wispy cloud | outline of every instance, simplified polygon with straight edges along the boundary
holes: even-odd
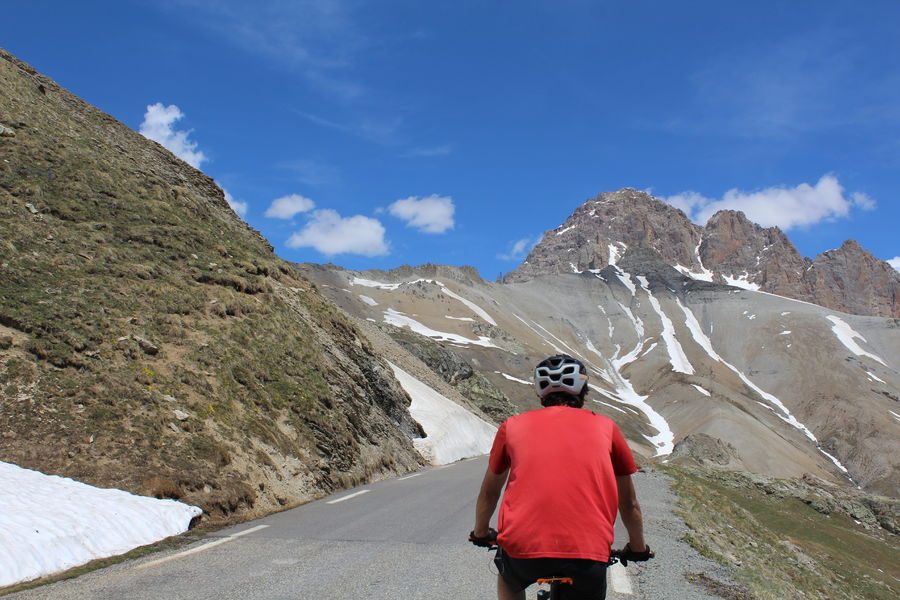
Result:
[[[662,199],[682,210],[695,222],[703,224],[714,214],[721,210],[736,210],[744,212],[749,219],[765,227],[777,226],[784,230],[810,226],[823,221],[831,221],[847,217],[853,209],[872,210],[876,207],[875,201],[864,193],[858,192],[847,194],[837,178],[832,175],[825,175],[814,185],[803,183],[793,187],[772,187],[750,192],[734,189],[728,190],[721,198],[715,199],[690,191]]]
[[[333,183],[339,179],[340,175],[340,169],[333,165],[316,160],[303,158],[299,158],[280,162],[275,166],[290,172],[297,181],[314,187],[324,186]]]
[[[454,144],[443,144],[443,145],[423,147],[415,148],[404,153],[403,156],[414,157],[436,157],[450,155],[454,150]]]
[[[322,127],[335,130],[351,136],[382,145],[389,146],[401,144],[400,131],[403,121],[401,117],[381,118],[365,117],[347,122],[337,121],[307,112],[298,111],[299,115],[312,123]]]
[[[337,0],[257,0],[252,3],[222,0],[168,0],[166,6],[174,13],[212,31],[247,51],[265,57],[300,73],[311,87],[327,95],[344,100],[354,100],[366,94],[366,88],[354,75],[352,68],[356,57],[368,44],[368,40],[354,19],[348,2]]]
[[[406,222],[408,226],[423,232],[436,234],[445,232],[454,227],[455,223],[454,217],[455,206],[451,196],[439,196],[435,194],[421,198],[413,196],[395,201],[387,208],[390,214]]]
[[[355,254],[371,257],[389,254],[389,245],[385,239],[385,227],[376,219],[360,215],[343,217],[336,211],[328,209],[314,211],[311,219],[300,231],[296,232],[287,240],[286,245],[291,248],[310,247],[327,256],[342,254]]]
[[[530,251],[539,243],[542,237],[541,235],[536,235],[538,236],[522,238],[510,243],[506,251],[497,255],[497,258],[507,261],[517,261],[525,258]]]
[[[189,139],[192,130],[177,130],[174,125],[185,116],[178,106],[156,103],[147,106],[139,131],[141,135],[159,143],[178,157],[195,168],[199,168],[207,159],[204,153],[198,149],[198,145],[196,141]]]
[[[665,123],[664,128],[680,133],[720,134],[744,137],[785,139],[804,134],[896,118],[896,86],[885,86],[886,82],[858,76],[861,54],[839,30],[819,29],[793,35],[767,45],[761,44],[717,56],[693,75],[693,98],[679,105],[684,109]],[[891,101],[887,101],[883,93],[890,90]]]

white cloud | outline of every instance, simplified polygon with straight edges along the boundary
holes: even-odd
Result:
[[[434,195],[422,198],[412,196],[405,199],[397,200],[388,207],[390,214],[407,222],[408,226],[416,228],[427,233],[442,233],[454,227],[454,216],[455,208],[452,198]]]
[[[525,257],[540,241],[542,237],[539,235],[535,238],[528,237],[517,240],[510,245],[509,250],[505,253],[498,254],[497,257],[502,260],[513,261],[519,260]]]
[[[239,216],[244,217],[248,209],[248,203],[244,201],[236,200],[226,189],[220,185],[226,200],[228,204]]]
[[[900,271],[900,256],[897,256],[892,259],[887,260],[887,261],[895,270]]]
[[[405,153],[404,156],[415,157],[432,157],[445,156],[451,154],[455,147],[451,144],[444,144],[437,146],[432,146],[415,148]]]
[[[872,210],[877,205],[873,199],[860,192],[846,194],[838,179],[832,175],[825,175],[814,185],[803,183],[793,187],[771,187],[752,192],[730,189],[719,199],[709,198],[692,191],[685,192],[663,199],[683,211],[695,222],[703,224],[716,212],[727,209],[743,211],[749,219],[765,227],[777,226],[784,230],[813,225],[822,221],[831,221],[848,216],[852,209]]]
[[[286,245],[291,248],[310,247],[328,256],[340,254],[357,254],[369,257],[387,255],[390,249],[384,238],[385,227],[376,219],[360,215],[349,217],[341,217],[336,211],[329,209],[322,209],[314,212],[311,219],[300,231],[296,232],[287,240]]]
[[[178,157],[197,169],[207,159],[203,152],[197,149],[197,143],[189,138],[191,130],[174,130],[173,125],[185,116],[177,105],[164,106],[161,102],[148,105],[142,122],[139,129],[139,134],[159,143]]]
[[[312,200],[297,194],[291,194],[275,199],[266,211],[264,216],[269,218],[284,219],[292,219],[296,214],[310,211],[316,206]]]

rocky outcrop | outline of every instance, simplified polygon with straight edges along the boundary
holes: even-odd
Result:
[[[744,279],[749,285],[756,285],[765,291],[790,297],[807,299],[807,292],[802,283],[802,275],[810,262],[799,253],[779,227],[763,228],[749,220],[742,212],[729,210],[718,212],[707,222],[700,251],[704,265],[715,273],[718,282],[726,282],[725,276],[731,279]]]
[[[696,433],[687,436],[675,445],[671,457],[672,462],[687,462],[695,464],[723,468],[739,468],[740,462],[736,448],[730,443],[703,433]]]
[[[814,303],[846,313],[900,318],[900,275],[884,261],[879,260],[851,240],[840,248],[824,253],[813,261],[802,256],[784,233],[777,227],[763,228],[749,220],[742,212],[727,210],[714,214],[704,227],[692,223],[683,212],[641,191],[626,188],[615,192],[603,193],[583,204],[558,228],[548,231],[522,264],[503,278],[507,282],[522,282],[537,276],[588,271],[598,272],[609,265],[616,265],[629,250],[638,247],[652,249],[662,260],[688,278],[754,289]]]
[[[848,240],[840,248],[821,253],[804,273],[804,280],[810,297],[815,303],[853,314],[887,316],[900,319],[900,274],[887,263],[876,258],[853,240]]]

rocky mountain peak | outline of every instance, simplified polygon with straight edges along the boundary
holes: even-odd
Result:
[[[856,314],[900,317],[900,275],[886,263],[877,259],[852,240],[811,260],[802,256],[787,236],[777,227],[764,228],[750,220],[742,211],[724,210],[713,215],[704,227],[695,224],[680,210],[640,190],[624,188],[614,192],[605,192],[584,202],[559,226],[546,232],[524,262],[503,279],[508,282],[522,282],[538,276],[601,270],[620,261],[630,247],[650,248],[666,263],[688,278],[777,294]]]
[[[524,263],[506,277],[506,281],[524,281],[540,275],[577,272],[601,269],[618,261],[629,247],[643,245],[653,249],[668,263],[686,266],[689,270],[700,269],[698,250],[700,242],[700,230],[679,210],[643,192],[630,188],[625,188],[618,191],[603,193],[581,205],[562,225],[545,233],[541,241],[529,254]]]
[[[847,240],[839,248],[820,253],[804,273],[804,281],[814,302],[849,313],[886,316],[900,319],[900,274],[886,262],[877,258],[863,248],[854,240]]]

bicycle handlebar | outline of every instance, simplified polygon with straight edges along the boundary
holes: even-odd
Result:
[[[623,566],[627,566],[628,562],[644,562],[656,557],[655,554],[647,545],[645,551],[639,553],[634,551],[627,545],[623,548],[610,550],[609,559],[609,564],[621,563]],[[470,534],[469,541],[477,546],[486,548],[489,551],[494,551],[500,548],[496,541],[497,532],[491,528],[488,536],[484,538],[478,538],[474,536],[474,532]]]

